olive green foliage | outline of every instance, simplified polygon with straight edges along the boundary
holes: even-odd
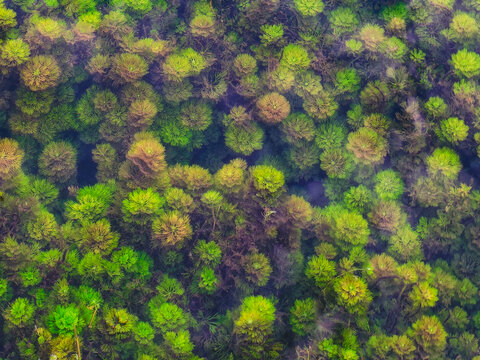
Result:
[[[449,28],[444,30],[443,33],[447,38],[452,40],[463,44],[467,44],[471,43],[478,38],[479,32],[479,27],[476,18],[467,13],[458,11],[455,14],[451,20]]]
[[[283,121],[281,129],[285,136],[286,140],[290,143],[295,144],[302,140],[310,141],[314,138],[315,132],[315,126],[313,121],[310,117],[305,114],[301,113],[292,113]]]
[[[166,200],[150,188],[146,189],[138,189],[129,193],[127,198],[122,201],[122,209],[123,217],[126,222],[130,222],[140,224],[140,225],[145,224],[152,220],[153,217],[162,213],[163,212],[162,208]]]
[[[42,91],[54,87],[58,82],[61,71],[55,58],[51,56],[40,55],[31,58],[22,69],[20,75],[23,82],[31,91]]]
[[[163,65],[163,70],[168,80],[178,82],[182,80],[187,77],[197,75],[205,69],[207,65],[205,60],[203,56],[190,47],[177,53],[169,55],[166,59]]]
[[[292,330],[296,333],[300,335],[306,335],[313,330],[316,313],[316,306],[315,302],[312,298],[308,298],[304,300],[296,299],[294,306],[290,310],[291,313],[290,318],[290,322],[292,326]]]
[[[468,51],[467,49],[463,49],[452,55],[451,61],[455,71],[459,76],[463,76],[467,78],[471,78],[480,75],[480,55],[474,52]]]
[[[53,142],[46,146],[39,157],[38,163],[40,174],[46,177],[50,181],[54,183],[64,183],[69,182],[76,173],[76,163],[77,153],[75,149],[72,145],[66,142]]]
[[[258,191],[260,196],[267,198],[271,196],[276,196],[280,193],[285,182],[283,173],[271,166],[265,165],[260,165],[252,168],[252,175],[254,188]]]
[[[413,231],[409,225],[399,228],[396,233],[390,238],[389,243],[389,247],[388,252],[398,260],[400,261],[417,260],[421,259],[422,255],[421,247],[421,243],[418,234],[414,231]]]
[[[444,329],[442,325],[436,317],[423,316],[423,317],[416,321],[412,326],[411,332],[414,338],[417,343],[422,349],[428,353],[433,354],[437,353],[442,350],[443,350],[446,345],[446,338],[447,334]]]
[[[331,11],[328,17],[333,34],[339,36],[343,35],[347,33],[353,32],[359,23],[358,18],[354,11],[349,7],[337,7]]]
[[[288,44],[283,50],[280,64],[294,71],[306,69],[309,67],[311,61],[308,53],[306,49],[300,45],[292,44]]]
[[[23,298],[17,298],[5,311],[3,315],[4,317],[12,326],[19,327],[25,326],[29,320],[30,320],[34,314],[35,309],[34,305],[30,303],[27,299]]]
[[[258,286],[262,286],[266,285],[269,279],[272,270],[269,259],[265,255],[257,253],[252,253],[247,256],[244,261],[243,266],[244,270],[246,274],[246,278],[254,284]]]
[[[242,350],[248,353],[254,358],[262,358],[265,351],[265,345],[273,331],[273,324],[275,317],[275,307],[271,301],[261,296],[251,296],[244,299],[242,303],[240,313],[234,324],[234,332],[240,336]]]
[[[28,44],[21,39],[12,39],[5,42],[2,46],[0,52],[0,63],[5,66],[11,67],[21,65],[29,59],[30,53],[30,49]]]
[[[326,259],[324,255],[318,255],[320,256],[315,256],[308,262],[305,273],[307,277],[312,279],[318,287],[323,287],[331,282],[331,280],[335,277],[336,273],[335,267],[335,263]]]
[[[95,186],[82,188],[77,194],[76,201],[68,201],[65,205],[65,214],[66,218],[72,221],[77,222],[89,221],[93,222],[101,219],[107,212],[112,200],[112,194],[114,189],[110,186],[101,184],[96,184]]]
[[[379,172],[376,176],[375,192],[380,199],[387,200],[395,200],[399,198],[403,194],[404,188],[404,184],[401,178],[399,178],[399,175],[392,170],[384,170],[386,171]]]
[[[127,83],[132,82],[141,78],[147,73],[148,67],[147,63],[140,56],[136,54],[130,54],[126,53],[115,56],[112,61],[111,75],[114,81],[121,83]]]
[[[232,124],[233,125],[228,126],[225,132],[225,144],[232,150],[237,153],[244,155],[251,155],[254,151],[259,150],[263,147],[264,133],[263,129],[256,124],[249,128],[240,127]]]
[[[429,115],[435,118],[438,118],[446,115],[447,113],[448,108],[445,102],[442,98],[438,97],[430,97],[428,100],[424,105],[426,110]]]
[[[349,177],[354,169],[354,165],[352,157],[348,152],[342,149],[336,148],[332,148],[324,151],[320,156],[320,168],[325,171],[329,178],[334,178],[345,179]]]
[[[13,180],[20,172],[24,153],[20,147],[17,141],[5,138],[0,140],[0,157],[2,165],[0,169],[0,179],[2,187],[6,187],[9,181]]]
[[[212,118],[212,110],[207,104],[203,103],[186,103],[182,108],[181,112],[181,116],[182,124],[187,127],[193,130],[204,130],[211,124]]]
[[[192,235],[192,230],[188,216],[183,215],[176,211],[163,214],[152,222],[152,231],[154,239],[159,241],[159,243],[155,242],[153,246],[171,247],[169,246],[181,247],[184,241],[189,239]]]
[[[352,152],[357,161],[364,164],[373,164],[382,163],[383,159],[386,154],[386,140],[371,128],[363,127],[358,130],[349,134],[348,139],[347,149]]]
[[[344,193],[344,198],[343,200],[346,207],[350,210],[356,210],[361,212],[365,212],[371,205],[373,196],[371,191],[363,185],[358,185],[360,186],[352,187]]]
[[[376,24],[365,24],[360,30],[359,35],[360,39],[363,43],[366,49],[372,52],[378,51],[380,44],[385,40],[384,29],[380,26]]]
[[[343,209],[335,209],[335,213],[332,226],[331,233],[334,238],[342,244],[342,242],[353,245],[364,245],[367,243],[370,232],[368,226],[368,222],[359,214]]]
[[[320,149],[327,150],[334,148],[340,148],[343,144],[346,138],[347,130],[345,127],[332,122],[328,122],[328,123],[320,125],[317,130],[315,141],[317,145]]]
[[[261,360],[286,359],[307,360],[480,359],[480,199],[478,161],[480,147],[480,0],[415,0],[403,1],[315,0],[0,0],[0,359],[8,359]]]
[[[5,31],[17,25],[16,17],[16,14],[14,10],[10,9],[5,6],[3,0],[0,4],[0,26],[4,32]]]
[[[268,45],[269,44],[273,44],[280,41],[284,34],[284,28],[282,24],[274,24],[270,25],[264,25],[261,27],[262,35],[260,35],[260,38],[263,43]]]
[[[426,160],[427,168],[430,174],[434,176],[443,176],[446,178],[451,179],[455,179],[461,169],[461,163],[458,154],[450,148],[443,147],[441,148],[437,148]]]
[[[68,334],[73,334],[77,327],[81,326],[79,315],[79,309],[72,305],[66,307],[62,306],[57,306],[54,312],[50,314],[49,321],[48,319],[49,326],[49,330],[54,334],[59,334],[63,335]]]
[[[337,279],[334,286],[339,305],[345,307],[346,311],[352,314],[365,314],[369,304],[372,300],[372,296],[369,290],[368,290],[366,282],[361,278],[359,278],[350,274],[347,274],[342,277]]]
[[[454,117],[450,117],[450,118],[442,120],[440,124],[440,127],[442,135],[447,141],[453,144],[456,144],[461,141],[465,140],[468,135],[469,128],[463,120]]]
[[[314,16],[322,12],[324,8],[324,4],[322,0],[294,0],[294,6],[296,11],[303,16]]]
[[[408,49],[404,42],[400,39],[396,37],[391,37],[381,42],[379,49],[385,56],[389,58],[398,60],[403,58],[406,54]]]
[[[234,69],[235,74],[240,77],[254,74],[257,70],[257,63],[255,58],[248,54],[239,54],[235,59],[233,63]]]
[[[348,92],[353,92],[359,89],[360,78],[354,68],[353,69],[348,68],[344,70],[337,72],[336,77],[336,87],[340,93]]]
[[[283,95],[273,92],[262,97],[257,101],[257,105],[259,116],[262,120],[268,124],[273,124],[278,123],[282,121],[289,115],[290,111],[290,105],[287,99]]]
[[[345,41],[345,45],[347,52],[351,53],[353,55],[361,53],[364,50],[362,42],[352,38]]]
[[[150,317],[153,324],[160,332],[165,333],[169,331],[182,329],[186,324],[186,318],[184,313],[182,309],[176,305],[172,303],[165,302],[157,308],[150,308]]]
[[[307,96],[303,104],[304,110],[312,117],[321,121],[333,116],[338,108],[338,103],[334,99],[331,93],[321,89],[321,86],[318,92],[315,96]]]

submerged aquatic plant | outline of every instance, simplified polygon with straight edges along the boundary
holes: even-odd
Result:
[[[240,77],[254,74],[257,70],[257,62],[255,58],[248,54],[239,54],[235,59],[233,63],[235,74]]]
[[[16,176],[19,174],[24,154],[17,141],[9,139],[0,139],[0,181],[2,186],[8,181],[12,180]]]
[[[467,78],[471,78],[480,75],[480,55],[474,52],[468,51],[467,49],[463,49],[454,54],[453,54],[451,59],[455,72],[459,75],[463,76]]]
[[[28,60],[30,56],[30,46],[20,38],[16,39],[7,40],[0,48],[0,64],[9,67],[18,66],[22,64]]]
[[[456,144],[461,141],[465,140],[468,135],[469,128],[464,121],[455,117],[450,117],[450,118],[442,120],[440,124],[440,128],[443,136],[446,140],[453,144]]]
[[[9,359],[269,360],[286,358],[338,360],[379,359],[479,359],[480,220],[477,157],[480,153],[480,0],[361,1],[357,0],[236,0],[232,1],[128,0],[0,0],[0,308],[2,312],[0,355]]]
[[[378,25],[374,24],[368,24],[361,28],[359,35],[360,39],[363,43],[366,49],[370,51],[377,51],[381,43],[385,40],[384,29]]]
[[[111,75],[114,81],[121,83],[128,83],[133,82],[139,79],[145,75],[148,70],[148,66],[144,59],[142,59],[138,54],[131,54],[125,53],[113,57],[112,62]]]
[[[345,34],[353,32],[359,23],[357,15],[354,12],[350,7],[338,7],[333,9],[328,16],[328,19],[334,35],[340,36]]]
[[[441,148],[437,148],[426,160],[428,170],[433,176],[437,175],[444,176],[450,179],[455,179],[461,169],[461,164],[460,159],[457,153],[451,149],[445,147]]]
[[[23,83],[32,91],[39,91],[51,88],[58,84],[61,73],[60,67],[59,67],[55,58],[51,56],[40,55],[31,58],[23,67],[20,74]]]
[[[260,118],[268,124],[274,124],[282,121],[289,115],[290,111],[290,104],[286,98],[282,95],[274,92],[265,95],[257,101],[257,107]]]
[[[180,247],[183,241],[188,240],[192,235],[192,229],[188,217],[175,211],[174,212],[166,213],[153,221],[152,226],[152,231],[154,239],[158,240],[160,243],[154,243],[154,246],[169,247],[171,246],[176,247]]]
[[[322,12],[324,8],[324,4],[322,0],[294,0],[294,4],[295,10],[299,12],[302,16],[314,16]]]
[[[240,337],[240,345],[244,350],[247,353],[253,354],[256,358],[260,358],[262,353],[264,353],[267,342],[273,331],[273,324],[275,317],[275,307],[271,301],[261,296],[251,296],[244,299],[241,308],[239,316],[234,325],[235,326],[234,330]]]
[[[76,175],[77,167],[76,163],[77,159],[77,151],[71,144],[61,141],[63,142],[53,142],[46,146],[40,156],[38,162],[40,174],[47,177],[51,182],[58,183],[68,183]]]
[[[185,78],[190,76],[197,75],[206,68],[207,64],[203,56],[191,48],[188,48],[177,53],[172,54],[167,57],[163,65],[163,71],[168,80],[177,82],[181,81]]]
[[[231,149],[235,152],[245,155],[250,155],[253,151],[259,150],[263,147],[264,133],[261,127],[256,124],[255,123],[252,127],[246,128],[232,124],[233,125],[228,126],[225,133],[225,144]]]
[[[386,141],[378,133],[371,129],[363,127],[355,132],[349,134],[348,139],[347,149],[350,150],[358,161],[365,164],[374,164],[383,162],[383,159],[386,154]]]
[[[308,53],[306,49],[300,45],[294,44],[288,44],[283,50],[281,59],[280,64],[294,71],[305,70],[310,66],[311,61]]]

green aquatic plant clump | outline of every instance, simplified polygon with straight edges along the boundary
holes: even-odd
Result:
[[[280,41],[284,34],[284,28],[282,24],[275,24],[271,25],[263,25],[261,28],[262,33],[260,36],[262,43],[267,44],[273,44]]]
[[[225,133],[225,144],[232,150],[237,153],[245,155],[251,155],[254,151],[259,150],[263,147],[264,133],[263,129],[259,125],[255,124],[251,128],[246,128],[238,126],[233,124],[228,126]]]
[[[186,48],[188,49],[183,50],[178,53],[172,54],[168,56],[163,64],[163,71],[167,79],[171,81],[179,82],[183,80],[184,78],[192,76],[197,75],[206,68],[207,64],[203,56],[191,48]]]
[[[29,320],[31,320],[32,316],[34,315],[35,307],[34,305],[30,303],[27,299],[23,298],[17,298],[9,307],[4,313],[4,317],[8,322],[14,326],[18,327],[22,327],[26,325]]]
[[[306,335],[311,332],[314,326],[314,322],[316,313],[316,306],[315,302],[312,298],[308,298],[304,300],[296,300],[294,306],[290,310],[291,314],[290,318],[290,322],[292,325],[292,330],[296,333],[300,335]]]
[[[71,180],[76,173],[77,169],[76,165],[77,151],[72,145],[66,142],[53,142],[45,147],[39,158],[39,163],[38,163],[40,174],[46,177],[50,181],[54,183],[65,183]]]
[[[453,117],[446,119],[442,120],[440,124],[440,128],[443,136],[446,140],[453,144],[456,144],[461,141],[465,140],[468,135],[469,128],[463,120]]]
[[[337,90],[341,92],[353,92],[359,89],[360,78],[357,73],[355,69],[347,68],[347,69],[337,72],[336,77],[337,82],[336,83]]]
[[[53,56],[38,55],[30,59],[21,70],[20,76],[25,85],[32,91],[42,91],[53,87],[58,84],[58,81],[60,77],[60,67]]]
[[[353,32],[359,23],[358,18],[354,11],[349,7],[337,7],[331,11],[331,12],[328,16],[329,21],[334,35],[342,35]]]
[[[310,66],[311,60],[307,51],[303,46],[295,44],[288,44],[283,50],[281,59],[280,64],[294,71],[305,70]]]
[[[404,185],[403,181],[399,176],[399,174],[392,170],[385,170],[378,173],[375,178],[376,182],[375,187],[375,192],[377,193],[378,197],[384,200],[395,200],[399,198],[403,194],[404,190]]]
[[[452,19],[449,27],[444,33],[447,38],[458,42],[467,44],[473,41],[478,37],[480,29],[476,19],[468,13],[460,12],[456,12]]]
[[[294,0],[294,6],[296,11],[303,16],[314,16],[322,12],[324,8],[324,4],[322,0]]]
[[[0,359],[268,360],[281,359],[311,360],[480,359],[480,173],[480,0],[412,0],[408,1],[310,0],[0,0]]]
[[[466,49],[463,49],[454,54],[453,53],[451,60],[455,73],[459,75],[467,78],[471,78],[480,75],[480,55],[474,52],[470,51]]]
[[[9,67],[18,66],[24,63],[29,59],[30,55],[30,48],[28,44],[19,38],[17,39],[12,39],[8,40],[1,46],[0,51],[0,64],[4,65]]]
[[[253,168],[252,171],[253,183],[256,190],[260,192],[264,196],[269,196],[276,195],[282,188],[285,182],[284,174],[280,171],[271,166],[265,165],[260,165]]]
[[[261,358],[267,344],[269,338],[273,331],[273,323],[275,319],[275,308],[272,302],[268,299],[261,296],[249,296],[243,300],[241,307],[240,314],[234,325],[234,331],[242,337],[241,345],[244,350],[254,356],[254,358]]]
[[[462,166],[458,154],[453,150],[449,148],[443,147],[435,149],[433,153],[426,159],[427,167],[428,171],[434,176],[445,176],[446,178],[453,179],[457,176],[460,171]]]
[[[448,107],[444,100],[440,97],[434,96],[436,97],[430,97],[426,103],[425,104],[425,109],[429,115],[435,118],[438,118],[446,115],[448,110]]]

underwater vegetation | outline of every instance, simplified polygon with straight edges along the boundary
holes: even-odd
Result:
[[[94,360],[98,359],[169,360],[415,360],[480,359],[480,0],[0,0],[0,360]]]

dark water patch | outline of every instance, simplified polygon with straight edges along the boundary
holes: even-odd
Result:
[[[225,96],[220,100],[216,106],[217,110],[228,114],[233,106],[242,106],[249,107],[249,102],[243,97],[237,93],[235,89],[231,86],[229,86],[226,91]]]
[[[193,151],[193,156],[191,162],[198,165],[208,169],[213,173],[217,171],[225,164],[229,163],[233,159],[238,157],[227,148],[218,144],[211,144],[198,149]]]
[[[8,127],[8,120],[7,112],[5,111],[0,111],[0,137],[5,138],[3,137],[8,137],[10,134]]]
[[[87,89],[88,89],[93,85],[93,81],[90,77],[86,79],[86,80],[79,83],[74,84],[75,94],[75,100],[77,101],[85,94]]]
[[[324,206],[328,205],[329,201],[325,194],[325,190],[323,184],[321,180],[313,180],[303,185],[306,191],[308,199],[312,205],[317,206]]]
[[[78,163],[77,182],[80,187],[91,185],[94,185],[96,182],[96,177],[95,177],[97,169],[96,163],[93,161],[92,154],[92,150],[96,147],[90,144],[80,143],[78,150]]]
[[[303,180],[298,182],[289,184],[289,192],[295,193],[302,196],[314,206],[318,206],[323,207],[329,204],[329,199],[325,196],[325,191],[322,179],[316,179],[307,181]]]
[[[463,168],[459,175],[459,181],[468,184],[472,184],[474,189],[480,189],[480,159],[477,154],[475,149],[461,149],[459,152],[458,151]]]
[[[193,153],[187,149],[179,147],[166,145],[165,159],[168,164],[172,166],[176,164],[184,164],[184,165],[188,164],[192,161]],[[201,149],[199,149],[194,152],[201,152]]]

